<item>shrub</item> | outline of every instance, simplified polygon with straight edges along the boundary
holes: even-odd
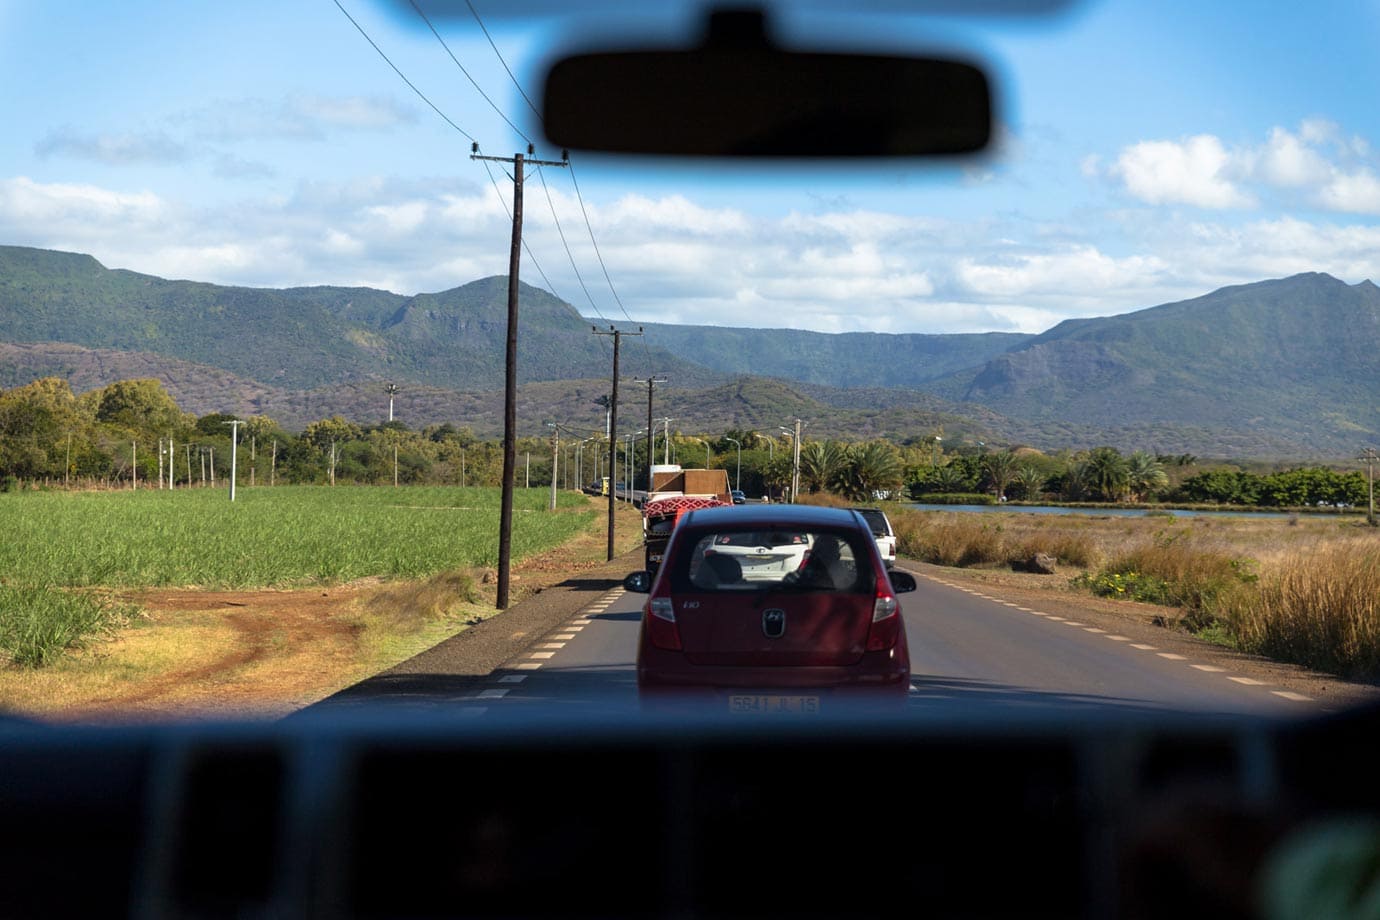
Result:
[[[1040,552],[1055,558],[1058,562],[1075,567],[1084,568],[1094,565],[1099,553],[1093,537],[1083,534],[1073,534],[1061,532],[1036,532],[1027,535],[1019,541],[1014,552],[1010,553],[1008,561],[1013,562],[1025,561]]]
[[[1220,609],[1233,593],[1253,584],[1257,578],[1252,561],[1234,558],[1217,550],[1195,546],[1180,536],[1161,534],[1148,543],[1132,547],[1111,558],[1095,577],[1109,581],[1114,577],[1131,578],[1135,585],[1127,584],[1127,589],[1138,593],[1137,599],[1182,608],[1184,612],[1184,625],[1196,631],[1216,623]]]
[[[1380,548],[1368,541],[1324,546],[1288,557],[1263,576],[1252,595],[1233,598],[1223,614],[1246,650],[1359,679],[1380,678]]]
[[[53,661],[67,649],[78,646],[90,635],[106,628],[128,611],[124,606],[82,593],[65,591],[47,586],[0,586],[0,651],[8,655],[14,663],[29,667],[40,667]]]
[[[1169,603],[1170,587],[1165,581],[1155,576],[1133,571],[1127,572],[1104,572],[1097,573],[1085,573],[1072,580],[1075,585],[1089,589],[1092,593],[1099,596],[1126,599],[1164,605]]]

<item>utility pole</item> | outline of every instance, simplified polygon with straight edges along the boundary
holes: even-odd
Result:
[[[639,336],[643,334],[641,326],[636,333],[621,331],[611,325],[606,333],[592,326],[593,333],[597,335],[611,335],[614,343],[613,352],[612,387],[609,405],[609,429],[611,460],[610,488],[608,497],[607,546],[607,561],[613,561],[615,551],[616,465],[617,409],[620,346],[622,335],[632,335]]]
[[[394,382],[388,382],[385,386],[385,390],[389,398],[389,407],[388,422],[394,422],[394,396],[399,391],[399,387]]]
[[[1362,453],[1359,459],[1367,464],[1368,474],[1368,494],[1369,500],[1367,522],[1370,526],[1377,526],[1375,511],[1374,482],[1374,465],[1380,461],[1380,455],[1374,447],[1368,447],[1363,449]]]
[[[654,440],[655,440],[653,414],[653,394],[654,386],[659,383],[666,383],[668,379],[665,375],[655,375],[645,379],[648,391],[647,402],[647,429],[648,435],[647,458],[647,491],[649,498],[653,488]],[[643,382],[644,378],[635,378],[634,382]]]
[[[131,465],[132,481],[132,489],[137,491],[137,441],[132,441]]]
[[[559,428],[556,422],[549,422],[548,426],[553,429],[553,446],[551,476],[549,510],[555,512],[557,503],[557,486],[559,449]]]
[[[798,417],[795,421],[795,427],[793,451],[792,504],[796,503],[799,489],[801,436],[802,422]]]
[[[241,420],[235,419],[225,423],[232,427],[232,457],[231,474],[229,492],[229,497],[232,504],[235,500],[236,492],[236,483],[238,430],[238,426],[243,423]]]
[[[526,160],[521,152],[510,158],[483,156],[478,153],[479,146],[476,141],[472,146],[471,159],[511,162],[513,166],[514,197],[507,307],[507,335],[505,357],[505,388],[503,474],[500,519],[496,607],[503,610],[508,606],[511,556],[511,537],[515,467],[517,360],[517,340],[519,309],[519,288],[522,229],[523,175],[525,163],[558,167],[569,165],[565,156],[562,161]],[[534,152],[534,148],[529,144],[527,154],[529,158]]]

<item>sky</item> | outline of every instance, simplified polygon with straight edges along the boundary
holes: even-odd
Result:
[[[978,160],[940,165],[911,161],[805,169],[778,164],[746,170],[571,153],[572,168],[528,171],[522,280],[550,290],[595,320],[886,332],[1042,332],[1066,318],[1117,314],[1264,279],[1322,270],[1351,283],[1380,278],[1380,55],[1380,5],[1371,0],[1078,2],[1060,16],[920,16],[888,3],[864,17],[844,15],[850,4],[825,0],[776,12],[782,35],[813,46],[857,35],[921,53],[941,48],[984,63],[995,80],[999,106],[996,150]],[[509,156],[535,140],[537,157],[558,159],[504,65],[534,100],[548,50],[573,34],[611,35],[607,22],[512,15],[514,0],[472,0],[494,44],[462,1],[415,0],[439,37],[408,0],[34,2],[0,1],[0,243],[89,253],[106,265],[166,277],[246,286],[361,285],[407,294],[439,291],[508,270],[512,184],[500,165],[470,160],[471,137],[486,155]],[[647,25],[671,33],[683,20],[670,15]]]

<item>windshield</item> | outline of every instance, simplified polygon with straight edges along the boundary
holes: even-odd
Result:
[[[0,592],[6,603],[0,706],[39,720],[279,717],[356,695],[386,699],[400,673],[440,674],[425,696],[501,719],[512,700],[560,695],[550,682],[593,671],[622,678],[587,682],[590,707],[635,705],[636,638],[650,599],[618,587],[627,572],[656,571],[679,514],[643,519],[648,495],[749,510],[809,504],[882,506],[861,513],[919,589],[891,599],[909,635],[911,714],[924,718],[957,706],[1299,716],[1368,700],[1380,652],[1318,636],[1367,635],[1374,605],[1344,601],[1348,627],[1289,630],[1288,624],[1335,615],[1323,582],[1289,593],[1305,574],[1372,592],[1376,538],[1366,522],[1379,420],[1374,399],[1380,199],[1375,6],[1097,3],[995,4],[982,16],[917,4],[774,3],[765,23],[788,46],[934,55],[977,64],[992,83],[993,143],[974,157],[759,163],[613,156],[555,149],[541,132],[541,74],[565,48],[693,44],[704,17],[677,4],[654,5],[630,20],[619,4],[554,16],[545,4],[340,2],[321,5],[0,5],[0,75],[5,85],[0,182]],[[715,529],[685,540],[667,583],[704,591],[715,559],[737,563],[712,590],[767,590],[806,570],[829,528],[782,519],[752,530]],[[855,591],[883,591],[869,565],[878,550],[846,537],[840,557]],[[503,640],[471,660],[467,632]]]

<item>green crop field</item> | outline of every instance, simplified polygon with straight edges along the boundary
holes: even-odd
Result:
[[[225,490],[145,490],[95,493],[13,493],[0,496],[0,584],[73,587],[193,586],[225,588],[284,587],[347,581],[368,576],[410,579],[461,566],[497,564],[499,490],[490,488],[281,486],[239,490],[232,505]],[[516,491],[512,548],[514,561],[564,542],[595,518],[582,495],[561,493],[557,513],[547,512],[547,490]]]

